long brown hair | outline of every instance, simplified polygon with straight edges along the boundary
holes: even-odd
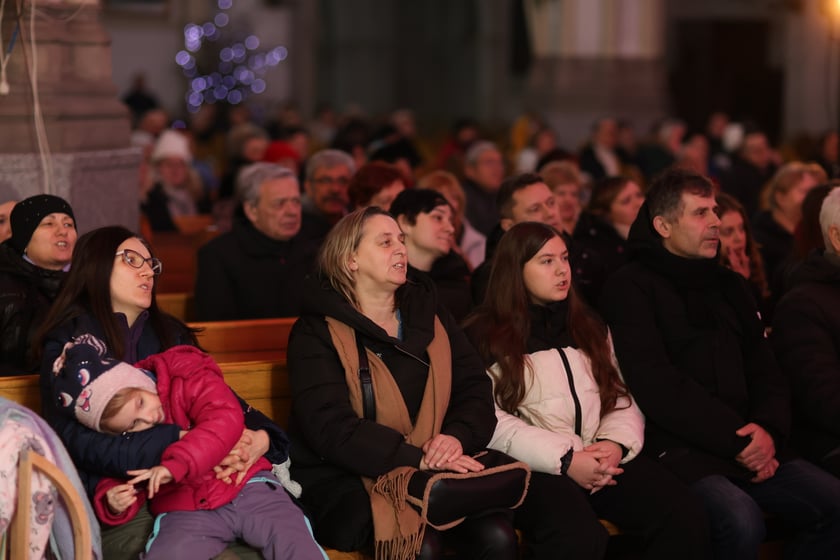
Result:
[[[523,267],[551,238],[563,236],[553,227],[538,222],[524,222],[514,226],[504,234],[495,253],[484,303],[467,319],[466,326],[479,335],[474,337],[477,349],[486,362],[497,362],[502,373],[494,385],[494,397],[499,407],[514,415],[525,394],[525,363],[530,332],[529,295],[524,282]],[[616,408],[618,398],[630,395],[612,361],[606,324],[576,295],[573,285],[568,294],[569,303],[568,328],[574,340],[590,361],[592,373],[599,389],[602,417]]]
[[[101,326],[106,344],[111,355],[118,359],[123,359],[126,350],[120,325],[113,311],[110,289],[110,281],[118,246],[130,238],[136,238],[155,256],[147,241],[122,226],[105,226],[91,231],[79,237],[73,251],[72,265],[53,304],[36,336],[36,350],[40,356],[46,336],[54,329],[68,321],[85,314],[91,314]],[[162,311],[156,303],[157,281],[153,287],[148,322],[160,340],[162,349],[166,349],[179,343],[179,333],[185,333],[190,343],[197,346],[196,330],[190,328],[178,319]]]
[[[749,218],[743,205],[731,195],[721,192],[716,195],[717,208],[716,212],[719,218],[730,212],[736,212],[741,216],[744,226],[746,242],[745,250],[750,261],[750,276],[748,280],[765,299],[770,295],[762,258],[758,244],[753,235]],[[729,260],[721,249],[719,258],[721,264],[728,268],[732,268]]]

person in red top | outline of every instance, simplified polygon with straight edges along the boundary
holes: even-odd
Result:
[[[108,525],[118,525],[131,520],[148,497],[151,510],[157,516],[156,529],[147,545],[147,559],[196,557],[209,558],[221,553],[229,543],[238,538],[261,550],[265,558],[324,559],[325,555],[312,536],[307,520],[272,472],[270,462],[262,457],[233,481],[219,480],[214,469],[237,441],[245,425],[241,405],[224,381],[221,371],[211,357],[192,346],[177,346],[138,362],[137,367],[107,358],[104,343],[91,335],[83,335],[67,345],[53,367],[57,400],[64,411],[92,430],[126,436],[166,422],[181,426],[181,439],[168,446],[162,456],[160,466],[127,472],[133,478],[127,481],[110,478],[103,478],[96,487],[93,506],[99,519]],[[148,484],[147,490],[137,488],[145,480]]]

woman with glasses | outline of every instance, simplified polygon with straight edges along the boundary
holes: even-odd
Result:
[[[91,335],[104,342],[108,357],[132,363],[180,344],[197,346],[195,332],[178,319],[160,310],[155,301],[155,282],[163,267],[161,261],[154,257],[147,242],[122,226],[108,226],[91,231],[80,237],[73,253],[73,266],[39,332],[37,347],[41,350],[41,372],[42,414],[57,432],[69,451],[89,492],[93,491],[99,479],[104,476],[124,478],[127,470],[150,468],[160,463],[162,452],[172,443],[179,440],[179,426],[166,424],[125,437],[99,433],[59,414],[54,399],[54,364],[68,343],[83,335]],[[283,464],[288,457],[288,441],[283,431],[262,414],[240,399],[245,415],[246,429],[237,445],[217,469],[220,477],[229,477],[236,471],[246,471],[263,454],[273,464]],[[141,553],[155,521],[145,508],[128,523],[105,530],[102,535],[104,559],[136,557]]]
[[[29,353],[35,332],[55,299],[61,281],[69,267],[76,238],[76,227],[72,209],[67,202],[56,196],[43,194],[30,197],[15,205],[10,214],[12,233],[10,238],[0,245],[0,375],[16,375],[37,372],[37,364]]]

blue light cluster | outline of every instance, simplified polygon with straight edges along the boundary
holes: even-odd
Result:
[[[175,54],[175,61],[182,70],[189,82],[185,98],[188,111],[195,114],[202,104],[226,101],[231,104],[239,104],[250,95],[264,93],[267,82],[262,78],[267,70],[285,60],[289,54],[285,46],[277,46],[268,50],[258,52],[262,42],[253,34],[231,44],[219,45],[225,37],[224,29],[230,24],[230,16],[224,12],[232,7],[234,0],[216,0],[219,11],[211,20],[202,24],[188,23],[184,29],[184,49]],[[206,56],[198,56],[199,52],[206,43],[213,43],[211,50],[219,52],[212,61]]]

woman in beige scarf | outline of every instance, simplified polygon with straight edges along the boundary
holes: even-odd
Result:
[[[487,446],[496,424],[490,385],[478,356],[448,313],[438,305],[433,285],[425,276],[406,279],[408,266],[402,234],[394,218],[375,206],[344,217],[326,238],[319,259],[321,274],[312,278],[303,296],[302,313],[291,334],[288,357],[293,403],[290,432],[293,442],[293,474],[303,484],[302,500],[311,513],[316,537],[323,545],[343,550],[374,550],[378,559],[440,558],[444,545],[456,548],[460,558],[511,559],[517,556],[516,538],[507,513],[493,512],[471,517],[456,526],[432,528],[406,500],[408,480],[417,469],[463,473],[479,472],[484,467],[471,456]],[[375,420],[365,417],[359,378],[358,336],[370,364],[375,405]]]

